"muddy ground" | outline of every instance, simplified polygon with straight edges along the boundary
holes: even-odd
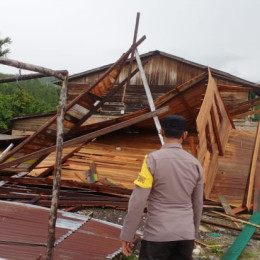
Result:
[[[217,260],[222,258],[226,251],[240,233],[236,231],[232,231],[211,225],[206,225],[204,224],[200,226],[200,238],[203,243],[207,244],[207,246],[200,245],[196,244],[199,250],[195,250],[198,254],[193,257],[194,260],[205,259]],[[92,217],[99,219],[118,224],[122,225],[126,212],[125,210],[120,210],[108,208],[94,208],[94,207],[78,211],[77,214],[88,214],[92,213]],[[239,258],[239,260],[256,259],[260,260],[260,240],[254,239],[252,237],[243,252]],[[234,226],[234,223],[229,220],[220,219],[218,218],[217,220],[206,213],[202,217],[214,221],[220,221],[224,224]],[[139,230],[143,231],[146,216],[145,212],[140,223]],[[138,255],[139,246],[138,245],[134,254]]]

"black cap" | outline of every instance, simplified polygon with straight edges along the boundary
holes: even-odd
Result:
[[[185,118],[179,115],[166,115],[162,120],[162,127],[165,131],[170,130],[168,131],[184,132],[186,129],[186,124],[187,122]]]

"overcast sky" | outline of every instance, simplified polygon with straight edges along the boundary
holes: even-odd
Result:
[[[195,62],[215,68],[254,82],[260,81],[260,0],[254,0],[127,0],[9,0],[0,0],[0,39],[9,36],[13,42],[10,46],[11,52],[9,58],[53,69],[67,69],[70,75],[105,65],[113,63],[129,48],[132,43],[137,12],[140,12],[138,39],[145,35],[146,39],[138,48],[140,54],[155,50],[159,50]],[[0,72],[18,74],[18,69],[0,65]],[[22,71],[23,75],[29,71]]]

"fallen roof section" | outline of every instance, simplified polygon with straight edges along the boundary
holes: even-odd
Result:
[[[138,46],[146,37],[143,37],[125,53],[123,54],[115,64],[108,69],[104,75],[91,85],[71,102],[65,107],[64,124],[64,138],[88,118],[92,113],[98,109],[98,103],[100,103],[104,95],[111,90],[125,62],[132,50]],[[49,147],[55,144],[57,132],[56,120],[58,116],[58,112],[57,115],[52,118],[35,133],[15,148],[3,158],[0,161],[3,162],[7,160],[12,156],[11,160],[17,159],[25,155],[30,154],[43,148]],[[26,163],[18,164],[16,168],[28,168],[28,171],[36,163],[43,159],[42,156],[32,158],[32,160]]]

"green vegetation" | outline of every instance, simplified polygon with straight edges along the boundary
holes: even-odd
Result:
[[[56,111],[59,99],[59,94],[60,88],[50,82],[54,79],[51,77],[46,77],[42,79],[35,79],[23,81],[20,82],[18,78],[16,82],[8,83],[0,83],[0,131],[8,129],[10,126],[10,119],[26,115],[43,113],[47,112]],[[6,46],[10,45],[12,40],[8,37],[1,39],[0,37],[0,57],[6,57],[10,53],[10,49],[6,48]],[[0,73],[0,78],[9,77],[15,75],[5,75]]]
[[[10,119],[17,117],[26,115],[43,113],[47,112],[56,111],[59,99],[59,94],[60,88],[50,82],[54,79],[51,77],[47,77],[42,79],[35,79],[23,81],[18,81],[10,83],[0,83],[0,130],[8,129],[10,126]],[[5,75],[0,73],[0,78],[6,77],[10,77],[12,75]]]
[[[259,98],[259,97],[255,92],[251,91],[249,91],[248,98],[249,100],[257,98]],[[252,120],[254,121],[258,121],[259,119],[259,114],[257,113],[252,115]],[[253,107],[253,110],[259,110],[260,108],[259,104],[258,106]]]
[[[216,242],[212,241],[206,241],[205,243],[210,246],[210,249],[211,253],[219,257],[222,257],[223,255],[223,250],[220,245],[219,246]]]
[[[10,45],[12,41],[11,40],[9,37],[5,37],[7,38],[0,39],[0,57],[5,57],[10,53],[10,49],[6,48],[6,49],[3,48],[7,46],[5,45]]]
[[[123,255],[120,257],[120,260],[138,260],[138,256],[134,254],[133,254],[129,256],[128,257]]]

